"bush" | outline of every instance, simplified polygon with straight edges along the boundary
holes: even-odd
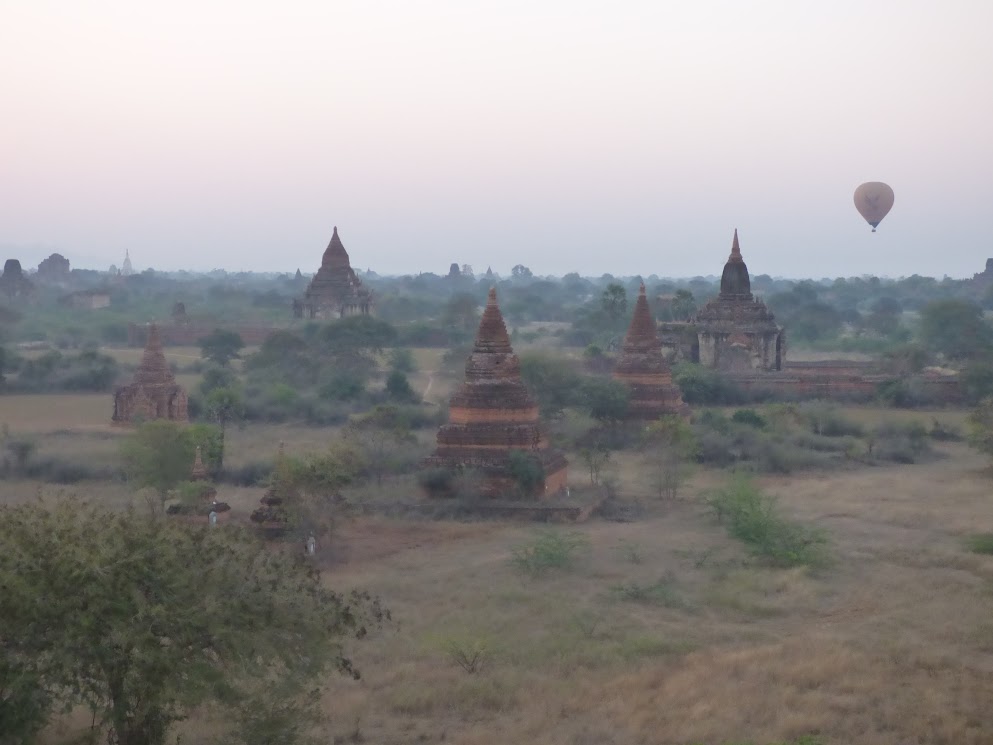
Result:
[[[534,579],[553,569],[564,570],[572,569],[581,555],[589,550],[589,540],[586,535],[578,532],[567,532],[548,529],[538,532],[531,543],[516,548],[512,551],[511,564],[514,569],[530,578]]]
[[[799,406],[798,415],[802,421],[806,423],[812,433],[828,437],[839,437],[848,436],[861,437],[864,433],[863,428],[857,423],[847,418],[834,406],[819,402],[813,402]]]
[[[731,405],[745,403],[747,399],[746,395],[718,372],[694,363],[683,362],[673,366],[673,379],[680,388],[684,402],[693,405]]]
[[[611,586],[611,594],[618,599],[626,601],[659,606],[669,608],[686,608],[686,601],[677,593],[675,575],[668,573],[653,584],[641,584],[634,582]]]
[[[544,481],[545,475],[542,463],[536,456],[521,450],[511,450],[508,456],[509,461],[508,469],[518,488],[522,494],[530,496],[539,490]]]
[[[723,489],[712,495],[708,501],[718,520],[725,523],[729,534],[744,543],[752,553],[778,567],[788,567],[819,564],[823,561],[826,538],[822,531],[788,521],[778,514],[775,498],[763,493],[748,479],[737,476]]]
[[[455,478],[455,474],[453,470],[444,468],[429,468],[421,471],[417,476],[417,480],[420,487],[433,496],[449,496],[453,494],[453,486]]]
[[[765,418],[760,415],[753,409],[739,409],[731,416],[731,421],[758,429],[765,429],[768,423]]]
[[[918,422],[913,422],[904,424],[893,422],[886,422],[875,428],[869,437],[869,454],[877,460],[908,464],[915,463],[924,455],[930,452],[930,446],[927,429]]]
[[[982,533],[969,536],[966,540],[966,545],[971,552],[983,554],[993,555],[993,533]]]

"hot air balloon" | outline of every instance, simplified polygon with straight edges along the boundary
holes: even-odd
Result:
[[[876,232],[876,228],[883,218],[888,214],[894,203],[894,193],[891,187],[881,182],[866,182],[857,187],[854,194],[854,201],[856,208],[861,215],[873,228],[872,232]]]

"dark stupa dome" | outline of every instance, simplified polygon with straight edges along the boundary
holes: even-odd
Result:
[[[720,296],[750,296],[750,280],[748,271],[741,255],[738,238],[737,231],[735,228],[731,253],[722,273],[720,292]]]

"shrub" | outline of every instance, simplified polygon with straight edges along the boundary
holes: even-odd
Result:
[[[753,409],[739,409],[731,416],[731,421],[758,429],[765,429],[768,423],[765,418],[760,415]]]
[[[735,404],[744,403],[747,398],[744,393],[719,373],[715,371],[698,364],[684,362],[673,366],[673,379],[681,389],[683,400],[692,405],[706,405]]]
[[[587,535],[577,532],[568,532],[548,529],[538,532],[531,543],[516,548],[512,551],[511,564],[517,571],[533,579],[553,569],[566,570],[573,568],[581,554],[589,550],[590,545]]]
[[[834,406],[819,402],[813,402],[802,405],[798,410],[798,416],[809,428],[815,434],[830,437],[852,436],[861,437],[864,433],[863,428],[857,423],[847,418]]]
[[[543,465],[537,457],[527,452],[520,450],[511,450],[508,456],[508,469],[520,492],[525,495],[533,495],[542,485],[545,477]]]
[[[687,604],[677,591],[675,575],[668,573],[653,584],[641,584],[634,582],[616,585],[611,588],[611,594],[618,599],[633,602],[660,606],[668,608],[684,608]]]
[[[784,567],[819,564],[823,561],[826,537],[822,531],[788,521],[778,514],[775,498],[763,493],[749,479],[737,476],[724,488],[710,497],[709,504],[720,521],[725,523],[729,534],[747,545],[750,551],[775,566]]]
[[[417,477],[418,485],[431,495],[440,496],[449,496],[453,494],[453,486],[455,478],[455,474],[453,470],[444,468],[429,468],[421,471]]]
[[[922,456],[930,452],[927,429],[918,422],[913,422],[904,424],[893,422],[886,422],[875,428],[869,437],[870,455],[878,460],[909,464],[917,462]]]
[[[966,544],[969,550],[975,553],[993,555],[993,533],[982,533],[969,536],[966,540]]]

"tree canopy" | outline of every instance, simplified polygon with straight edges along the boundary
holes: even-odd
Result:
[[[128,510],[117,512],[70,500],[51,505],[39,504],[0,508],[0,665],[0,733],[13,733],[21,743],[45,723],[57,706],[87,706],[111,743],[122,745],[159,745],[167,740],[171,726],[206,701],[234,707],[250,704],[259,693],[288,703],[325,671],[336,670],[358,677],[342,646],[345,638],[365,635],[367,626],[388,616],[374,599],[357,591],[346,597],[325,587],[313,566],[300,555],[266,548],[250,533],[226,526],[223,530],[194,527]]]

